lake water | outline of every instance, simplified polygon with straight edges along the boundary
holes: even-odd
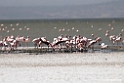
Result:
[[[52,42],[54,37],[56,37],[60,35],[60,34],[72,36],[77,35],[85,36],[92,39],[91,34],[94,34],[96,36],[100,36],[102,38],[102,42],[107,43],[105,44],[110,44],[109,39],[109,38],[105,36],[106,30],[108,30],[110,31],[110,35],[119,35],[117,34],[122,33],[122,38],[124,33],[120,30],[124,29],[124,19],[58,19],[54,20],[50,19],[52,20],[1,20],[0,23],[1,24],[0,29],[0,36],[4,37],[10,35],[14,35],[15,37],[19,35],[22,36],[30,36],[31,38],[31,40],[37,37],[41,37],[46,36],[49,41]],[[29,46],[33,46],[32,42],[30,42]]]

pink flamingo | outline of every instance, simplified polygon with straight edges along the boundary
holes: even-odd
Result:
[[[49,50],[49,44],[52,48],[52,44],[48,41],[47,41],[46,37],[40,37],[42,38],[38,37],[40,38],[36,38],[31,41],[34,43],[35,48],[39,49],[37,48],[39,47],[43,44],[47,45]]]
[[[109,35],[109,33],[106,33],[105,36],[108,37]]]
[[[19,42],[17,40],[14,39],[14,36],[12,35],[12,36],[8,36],[8,37],[7,36],[5,40],[6,42],[4,42],[4,45],[7,45],[7,47],[9,47],[10,51],[14,50],[14,48],[17,48],[17,46]],[[8,44],[8,45],[7,44]]]
[[[96,44],[98,42],[100,45],[101,37],[98,37],[94,40],[90,41],[87,47],[90,48],[91,46],[93,51],[94,49],[94,44]]]
[[[15,40],[11,42],[9,42],[10,46],[10,49],[13,50],[15,49],[13,48],[17,46],[16,45]]]
[[[31,41],[34,43],[35,48],[37,48],[38,50],[39,44],[39,43],[41,40],[40,36],[39,38],[36,38]]]
[[[3,39],[2,43],[3,41],[2,45],[3,44],[2,50],[5,51],[6,51],[6,50],[9,46],[8,40],[8,36],[7,36]]]
[[[24,36],[20,37],[21,36],[17,36],[16,39],[18,41],[23,42],[25,40]]]
[[[48,41],[46,37],[42,37],[40,38],[40,42],[41,44],[39,45],[44,44],[48,46],[48,50],[49,50],[49,46],[53,47],[51,43]]]
[[[93,40],[91,41],[90,41],[87,47],[89,48],[90,47],[97,43],[97,40]]]
[[[68,38],[64,38],[58,39],[60,38],[54,38],[54,41],[52,46],[60,45],[58,44],[64,43],[69,40]]]
[[[30,41],[30,37],[28,35],[27,38],[24,39],[25,44],[26,42],[26,44],[28,48],[28,44]]]
[[[94,38],[94,34],[91,34],[91,37]]]
[[[119,42],[121,42],[122,38],[121,36],[117,36],[115,40],[115,41],[117,44],[118,46]]]
[[[25,40],[24,36],[20,37],[22,36],[17,36],[15,39],[20,43],[18,43],[20,47],[21,45],[20,41],[21,42],[23,43]]]
[[[101,41],[102,41],[101,37],[96,37],[96,41],[98,42],[99,46]]]
[[[111,35],[110,37],[109,35],[109,39],[112,43],[114,45],[116,37],[115,39],[115,35]]]
[[[78,45],[79,51],[82,52],[87,49],[86,48],[88,42],[88,38],[84,37],[81,37],[80,41]]]
[[[69,36],[65,36],[65,38],[63,35],[59,35],[61,36],[58,36],[58,38],[54,38],[54,40],[52,44],[52,45],[55,51],[56,46],[55,48],[56,45],[58,49],[59,47],[60,52],[62,48],[62,45],[65,45],[68,50],[70,44],[69,40],[71,40],[67,37]]]
[[[0,50],[3,46],[3,41],[0,41]]]

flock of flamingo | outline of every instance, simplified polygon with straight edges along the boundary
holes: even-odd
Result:
[[[22,46],[22,43],[26,43],[29,44],[27,43],[32,42],[34,45],[35,49],[38,49],[43,47],[43,45],[44,45],[48,46],[48,50],[50,46],[52,49],[56,49],[56,48],[61,50],[64,45],[66,48],[66,50],[68,50],[73,47],[74,48],[78,50],[80,52],[84,52],[82,51],[90,49],[92,48],[93,50],[94,44],[99,43],[97,44],[101,46],[101,49],[105,49],[109,46],[104,43],[101,43],[102,40],[101,37],[95,37],[94,39],[90,39],[84,36],[79,36],[81,35],[76,36],[76,35],[72,37],[70,36],[64,36],[62,33],[61,35],[55,38],[54,38],[52,43],[49,42],[46,37],[41,37],[35,38],[31,41],[30,37],[29,36],[25,37],[21,36],[14,37],[13,35],[9,36],[7,36],[2,40],[0,42],[0,46],[2,51],[9,50],[9,51],[13,51],[13,50],[18,48],[18,47]],[[122,40],[121,34],[117,36],[113,35],[109,36],[109,38],[112,43],[112,44],[117,43],[117,45],[121,42],[124,46],[124,40]],[[94,36],[94,34],[91,34],[91,36]]]
[[[21,44],[27,44],[28,47],[28,43],[32,42],[34,44],[34,48],[36,49],[40,49],[44,46],[42,45],[45,45],[49,48],[47,49],[52,48],[53,50],[57,49],[61,50],[63,46],[67,49],[65,50],[71,50],[69,49],[73,48],[77,49],[80,52],[82,52],[89,49],[94,49],[94,46],[97,42],[101,47],[101,49],[106,49],[108,48],[108,44],[107,46],[106,44],[102,42],[102,38],[100,37],[95,37],[94,34],[91,34],[92,38],[88,38],[84,36],[78,35],[74,35],[73,37],[71,36],[66,36],[68,35],[64,36],[62,33],[61,35],[57,36],[59,37],[53,38],[53,42],[51,43],[46,37],[42,37],[34,38],[32,41],[29,36],[25,37],[23,36],[19,36],[19,35],[16,37],[12,36],[14,35],[7,36],[2,39],[1,37],[0,40],[0,50],[3,51],[12,51],[16,49],[21,46],[23,45]],[[122,33],[120,33],[117,35],[111,35],[109,34],[109,30],[106,30],[105,36],[107,36],[112,43],[113,46],[116,43],[118,46],[121,42],[121,45],[124,45],[124,38],[122,38]],[[120,30],[123,32],[124,32],[124,29]],[[20,24],[16,24],[17,26]],[[0,25],[3,26],[3,24]],[[29,28],[26,29],[29,30]],[[113,27],[112,29],[114,29]]]
[[[4,38],[2,38],[4,39],[0,41],[0,44],[1,50],[6,51],[7,50],[11,51],[17,48],[18,47],[22,46],[22,43],[21,42],[29,43],[30,41],[30,37],[28,35],[25,39],[24,35],[22,38],[22,36],[18,36],[15,38],[12,34],[11,36],[7,36]]]
[[[62,33],[61,35],[55,38],[54,38],[52,43],[49,42],[46,37],[41,37],[33,39],[32,41],[34,44],[35,48],[41,47],[42,44],[44,44],[48,46],[49,49],[49,46],[53,48],[54,50],[57,46],[57,48],[59,47],[61,49],[63,45],[67,48],[66,49],[72,48],[73,47],[77,49],[81,52],[88,49],[94,48],[94,44],[99,43],[97,44],[101,46],[101,49],[105,49],[109,46],[104,43],[101,43],[102,39],[101,37],[94,37],[94,34],[91,34],[92,38],[93,39],[89,38],[88,38],[84,36],[78,35],[79,36],[75,35],[73,37],[69,36],[64,36]],[[124,38],[123,40],[122,35],[120,32],[120,34],[116,36],[114,35],[109,36],[109,40],[113,43],[111,44],[114,45],[116,43],[118,46],[121,42],[123,46],[124,44]],[[109,34],[108,30],[106,33]]]

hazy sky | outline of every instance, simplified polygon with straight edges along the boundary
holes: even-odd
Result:
[[[106,2],[111,1],[115,1],[113,0],[0,0],[0,6],[44,6],[42,5],[47,6],[51,6],[66,5],[73,5],[88,4],[92,4]]]

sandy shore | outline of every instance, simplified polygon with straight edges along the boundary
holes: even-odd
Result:
[[[123,83],[124,81],[124,53],[122,52],[114,52],[110,53],[69,53],[71,54],[64,53],[46,54],[34,55],[30,55],[26,53],[14,54],[0,54],[0,83],[43,83],[76,83],[92,83]]]

